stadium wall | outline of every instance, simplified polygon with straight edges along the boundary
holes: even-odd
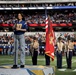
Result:
[[[16,0],[18,1],[14,0],[16,1],[12,0],[14,1],[8,0],[9,1],[6,0],[4,1],[0,1],[0,3],[4,3],[2,4],[6,3],[4,4],[8,3],[7,4],[11,3],[15,4],[20,3],[18,4],[25,3],[53,3],[62,2],[60,3],[65,2],[76,2],[76,0]]]

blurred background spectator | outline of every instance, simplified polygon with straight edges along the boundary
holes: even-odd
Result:
[[[12,34],[8,35],[9,34],[2,34],[4,35],[0,35],[0,54],[7,55],[5,54],[9,55],[12,55],[14,50],[14,38]],[[25,35],[25,39],[26,45],[25,43],[25,48],[26,52],[25,50],[26,54],[28,51],[28,56],[30,53],[29,52],[29,48],[31,41],[30,42],[30,37],[34,37],[38,38],[39,46],[39,53],[40,55],[44,55],[45,45],[46,40],[46,36],[45,33],[38,33],[38,32],[33,34],[31,33],[29,32],[28,35]],[[76,34],[72,32],[73,33],[65,32],[61,32],[57,33],[56,31],[55,35],[56,39],[56,43],[58,40],[57,41],[58,37],[62,37],[63,40],[62,40],[64,44],[65,44],[68,38],[69,37],[70,37],[74,45],[74,53],[72,54],[76,55],[76,37],[75,39],[76,35]],[[55,47],[56,48],[56,44]],[[29,34],[30,33],[30,36]],[[55,49],[55,50],[56,50],[57,49]]]
[[[76,20],[76,13],[75,10],[73,10],[70,13],[69,10],[64,10],[61,12],[61,10],[57,12],[54,11],[48,11],[48,13],[51,16],[51,19],[53,23],[57,23],[60,24],[60,23],[66,23],[67,25],[68,23],[73,23],[76,22],[75,20]],[[29,24],[45,24],[45,14],[43,12],[38,13],[38,11],[35,12],[34,11],[31,11],[31,14],[30,14],[26,12],[26,15],[25,12],[23,11],[24,14],[24,18],[26,22]],[[4,12],[0,13],[0,24],[15,24],[17,22],[17,14],[16,11],[12,13],[9,13],[9,11],[4,11]],[[62,12],[64,12],[63,14]],[[9,13],[9,14],[8,14]]]

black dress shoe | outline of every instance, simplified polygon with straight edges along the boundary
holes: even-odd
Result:
[[[22,65],[21,64],[20,68],[24,68],[26,66]]]
[[[57,69],[61,69],[63,67],[57,67]]]
[[[15,69],[20,68],[16,65],[14,65],[10,68]]]

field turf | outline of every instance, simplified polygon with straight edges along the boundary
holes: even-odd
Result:
[[[73,56],[72,61],[72,69],[67,69],[66,59],[67,58],[63,57],[63,64],[62,62],[63,68],[61,70],[57,69],[56,66],[56,58],[55,56],[55,60],[50,62],[51,66],[54,66],[55,68],[55,75],[65,75],[63,74],[68,75],[76,75],[76,70],[75,72],[76,68],[76,56]],[[9,55],[0,55],[0,66],[5,65],[13,65],[13,56]],[[44,67],[45,63],[45,56],[43,55],[39,55],[38,58],[38,65],[43,65]],[[32,65],[32,63],[31,56],[26,56],[25,60],[25,64],[28,65]],[[18,59],[19,64],[20,63],[19,60],[21,59]]]

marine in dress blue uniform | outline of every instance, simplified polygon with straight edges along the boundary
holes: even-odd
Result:
[[[60,37],[58,38],[57,47],[57,68],[62,68],[62,53],[64,45],[62,41],[62,38]]]
[[[66,56],[67,68],[70,69],[72,68],[72,58],[74,47],[74,46],[70,39],[69,38],[65,46],[66,54]]]

